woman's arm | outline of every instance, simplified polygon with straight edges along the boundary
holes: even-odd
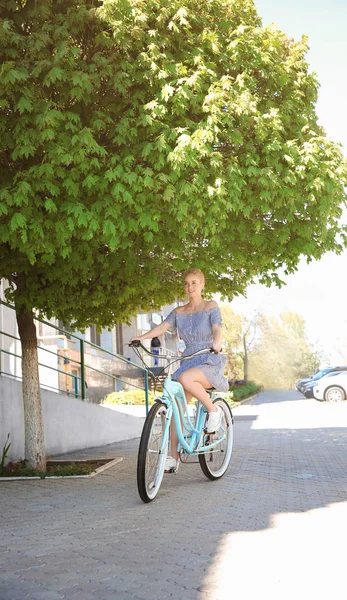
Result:
[[[163,321],[160,325],[156,326],[155,327],[144,334],[140,336],[134,336],[131,340],[131,341],[136,340],[140,340],[151,339],[155,337],[158,337],[164,333],[169,329],[170,329],[170,325],[167,321]]]
[[[213,326],[212,324],[213,340],[212,347],[216,352],[220,352],[221,350],[222,329],[221,329],[220,325],[216,324],[214,324]]]
[[[215,352],[220,352],[222,348],[221,349],[222,329],[222,322],[221,313],[217,303],[214,301],[209,301],[209,307],[211,310],[211,318],[212,334],[213,340],[212,347]]]

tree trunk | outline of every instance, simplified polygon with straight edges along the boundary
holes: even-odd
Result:
[[[243,342],[244,354],[243,358],[244,372],[244,380],[246,384],[248,381],[248,354],[247,345],[246,336],[244,333],[243,338]]]
[[[22,349],[22,382],[24,413],[25,433],[25,458],[29,466],[44,472],[46,471],[46,459],[44,439],[41,398],[39,378],[36,327],[33,318],[33,312],[19,307],[16,312],[19,333]]]

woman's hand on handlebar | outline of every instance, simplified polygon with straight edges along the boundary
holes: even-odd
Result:
[[[216,342],[215,341],[212,345],[211,350],[212,351],[216,353],[220,353],[222,350],[221,344]]]
[[[131,345],[138,346],[140,344],[142,344],[142,340],[141,336],[137,336],[139,337],[132,337],[129,343],[129,346],[133,346]]]

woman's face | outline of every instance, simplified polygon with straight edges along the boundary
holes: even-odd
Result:
[[[204,288],[204,283],[200,278],[200,277],[196,275],[190,274],[185,277],[184,281],[184,285],[187,296],[190,298],[200,297],[201,293]]]

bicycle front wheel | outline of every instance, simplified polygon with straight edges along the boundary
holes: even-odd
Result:
[[[141,498],[145,503],[151,502],[156,496],[159,490],[163,478],[168,448],[168,435],[164,445],[164,438],[166,426],[166,420],[167,408],[165,404],[161,402],[155,402],[147,416],[142,433],[139,448],[137,468],[137,479],[138,491]]]
[[[225,434],[225,439],[211,449],[211,451],[207,451],[198,455],[200,465],[205,476],[211,480],[215,480],[221,478],[225,473],[229,465],[231,457],[233,445],[233,417],[229,406],[225,400],[221,398],[216,398],[213,403],[221,408],[223,414],[221,427],[217,433],[211,436],[211,441],[215,442]]]

